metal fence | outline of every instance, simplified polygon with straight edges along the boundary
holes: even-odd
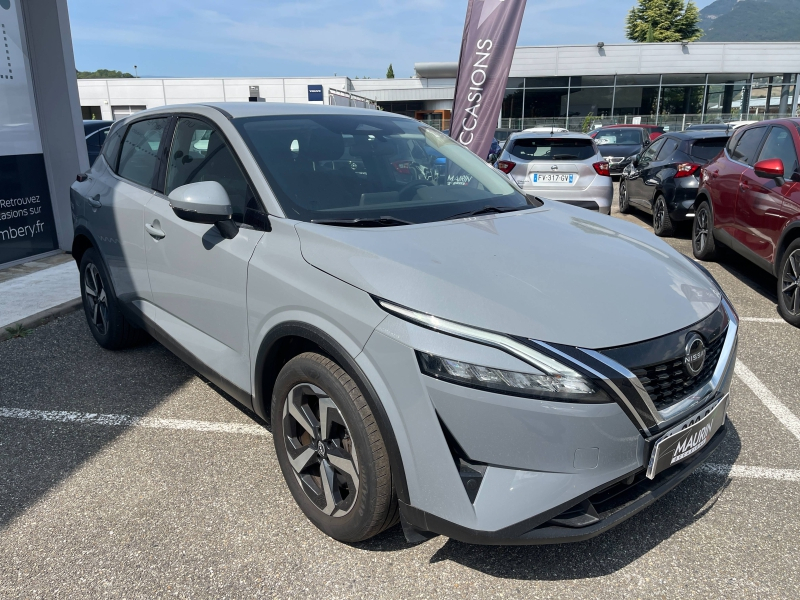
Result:
[[[334,106],[345,106],[370,109],[377,109],[378,107],[376,101],[371,99],[356,95],[349,92],[329,88],[329,105]]]

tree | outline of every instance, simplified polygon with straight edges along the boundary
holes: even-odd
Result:
[[[77,79],[115,78],[134,78],[130,73],[113,70],[100,69],[94,72],[82,71],[76,71],[76,75]]]
[[[390,63],[386,73],[386,78],[389,79],[395,78],[395,77],[392,64]]]
[[[691,41],[699,39],[704,33],[698,26],[700,19],[699,10],[692,0],[638,0],[637,5],[630,10],[626,20],[626,37],[630,40],[636,42],[668,42]]]

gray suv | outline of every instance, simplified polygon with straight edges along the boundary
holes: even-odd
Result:
[[[687,477],[722,441],[737,340],[738,316],[708,273],[639,227],[556,202],[530,198],[496,170],[440,132],[402,116],[370,110],[284,104],[217,104],[164,107],[139,113],[114,125],[99,158],[71,187],[75,232],[73,255],[79,266],[83,304],[90,331],[104,349],[121,349],[151,335],[271,426],[277,457],[290,493],[310,520],[325,533],[344,542],[363,541],[400,521],[409,541],[441,534],[472,543],[539,543],[585,539],[610,528],[645,507]]]

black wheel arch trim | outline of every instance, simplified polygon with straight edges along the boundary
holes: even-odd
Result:
[[[800,221],[793,221],[787,225],[781,233],[776,249],[773,265],[773,274],[777,277],[779,273],[780,265],[783,258],[783,255],[788,247],[795,239],[800,238]]]
[[[392,472],[392,481],[399,501],[409,504],[409,495],[402,458],[396,438],[387,413],[378,395],[366,375],[345,349],[328,334],[315,326],[299,321],[291,321],[277,325],[267,333],[260,344],[255,363],[255,377],[252,402],[255,413],[268,420],[272,389],[269,390],[269,398],[265,397],[264,382],[268,378],[274,382],[277,372],[274,365],[270,365],[268,359],[280,340],[290,337],[298,337],[306,339],[319,347],[333,360],[343,367],[362,392],[373,415],[386,445]]]

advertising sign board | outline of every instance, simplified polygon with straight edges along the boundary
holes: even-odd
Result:
[[[308,85],[308,101],[310,102],[323,101],[323,85]]]
[[[55,249],[58,244],[39,130],[27,56],[27,48],[20,10],[20,0],[0,0],[0,31],[5,41],[2,47],[4,61],[0,65],[0,265]]]

